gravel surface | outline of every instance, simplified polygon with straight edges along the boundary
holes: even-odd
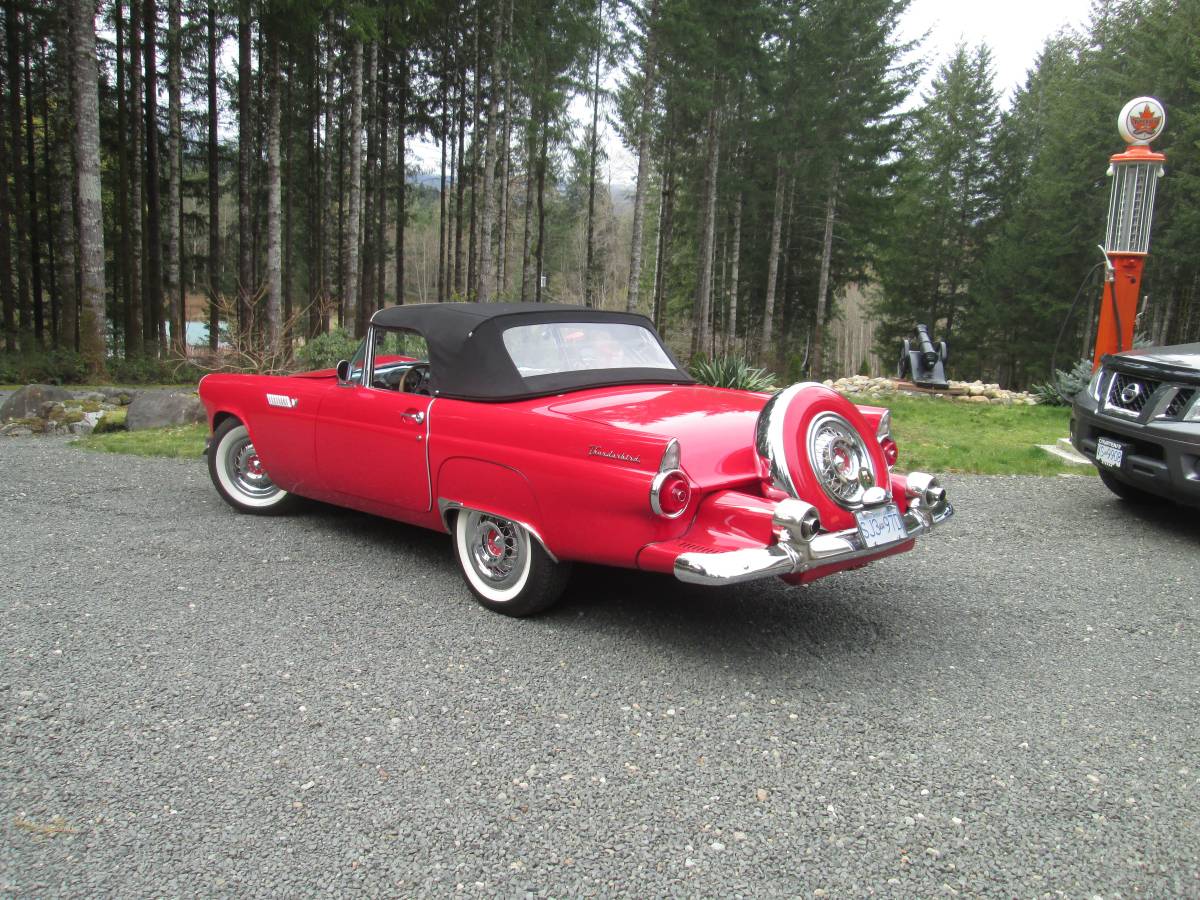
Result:
[[[1095,478],[954,478],[949,485],[960,514],[943,533],[911,553],[798,590],[773,582],[712,591],[636,573],[580,567],[562,605],[537,620],[513,621],[478,608],[462,585],[445,536],[318,505],[285,519],[241,517],[218,500],[202,463],[89,454],[51,438],[0,441],[0,522],[4,563],[1,602],[0,896],[525,894],[932,896],[957,892],[1001,896],[1200,895],[1199,525],[1194,511],[1137,512],[1115,501]]]

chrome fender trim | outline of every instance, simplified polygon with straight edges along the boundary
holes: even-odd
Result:
[[[768,475],[773,486],[794,498],[799,496],[786,464],[786,437],[784,431],[784,422],[788,408],[795,397],[801,392],[810,388],[824,386],[816,382],[799,382],[778,391],[770,398],[758,416],[755,429],[755,446],[758,456],[766,463]]]
[[[447,532],[452,533],[450,525],[450,514],[465,509],[505,519],[511,521],[525,529],[539,544],[553,562],[558,563],[558,559],[549,548],[539,532],[532,526],[522,520],[514,519],[489,511],[467,506],[459,501],[442,498],[438,498],[437,504],[442,523]]]

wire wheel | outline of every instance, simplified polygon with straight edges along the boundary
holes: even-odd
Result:
[[[835,413],[823,413],[815,418],[808,428],[808,454],[814,473],[826,494],[845,508],[854,508],[860,505],[865,491],[875,483],[873,465],[863,439],[848,421]]]
[[[466,558],[482,583],[497,599],[519,587],[528,573],[529,561],[528,536],[521,526],[509,520],[473,511],[465,511],[461,528],[466,541]]]

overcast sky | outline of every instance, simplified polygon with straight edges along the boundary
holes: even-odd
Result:
[[[937,69],[961,41],[972,47],[985,42],[992,49],[997,88],[1005,100],[1023,83],[1046,39],[1064,28],[1081,28],[1087,20],[1092,0],[1006,0],[1004,4],[967,0],[915,0],[902,20],[900,38],[906,41],[926,36],[916,54],[926,62],[926,75],[920,87],[926,88]],[[635,180],[636,166],[632,156],[609,126],[601,137],[609,158],[608,179],[616,185],[630,184]],[[438,150],[432,143],[415,141],[410,161],[429,173],[436,171],[440,162]],[[571,110],[581,128],[590,123],[589,105],[582,97],[573,102]]]

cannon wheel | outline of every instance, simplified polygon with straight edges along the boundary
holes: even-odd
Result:
[[[938,345],[940,358],[944,365],[948,360],[948,347],[945,341],[941,341]]]
[[[910,360],[910,351],[911,347],[910,340],[906,338],[903,340],[898,369],[898,379],[904,379]]]

